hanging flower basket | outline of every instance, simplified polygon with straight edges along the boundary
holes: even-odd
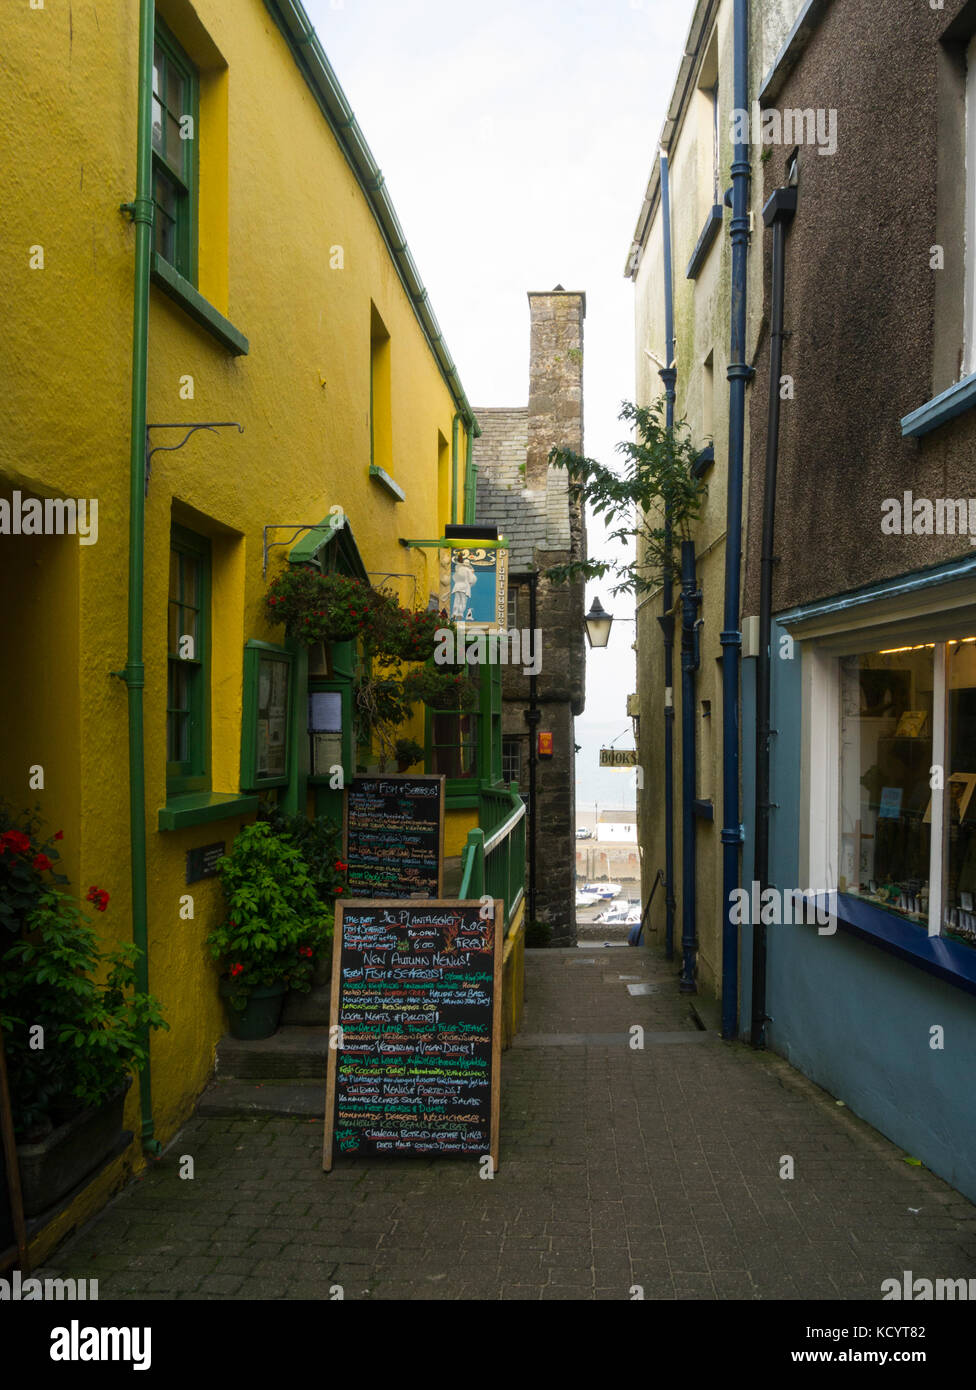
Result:
[[[438,646],[437,633],[454,629],[445,614],[431,610],[415,611],[398,607],[392,600],[386,605],[377,605],[373,613],[366,643],[369,650],[382,659],[407,663],[425,662],[433,658]]]
[[[408,700],[422,701],[432,710],[445,712],[469,712],[477,706],[479,697],[478,688],[466,673],[443,668],[426,667],[409,673],[403,680],[403,691]]]
[[[286,568],[270,585],[266,597],[267,612],[272,623],[284,625],[288,634],[303,645],[311,647],[321,641],[335,642],[355,639],[368,629],[378,596],[368,583],[339,574],[323,574],[310,565]]]

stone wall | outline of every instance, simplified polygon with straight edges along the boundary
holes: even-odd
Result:
[[[556,586],[545,579],[544,570],[585,556],[585,526],[581,508],[570,500],[566,471],[549,467],[548,456],[554,445],[583,452],[582,352],[585,296],[558,289],[548,294],[530,294],[531,334],[529,408],[476,410],[483,433],[473,448],[478,471],[477,520],[494,523],[510,542],[510,584],[519,587],[515,627],[530,630],[530,576],[537,576],[535,628],[540,632],[535,690],[538,719],[533,730],[528,718],[532,682],[523,665],[506,667],[503,676],[503,736],[520,739],[520,792],[529,798],[531,746],[536,733],[552,733],[554,756],[536,761],[536,918],[551,925],[553,946],[575,944],[575,716],[583,711],[585,680],[584,587],[581,581]]]

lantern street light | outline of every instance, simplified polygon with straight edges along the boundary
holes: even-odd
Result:
[[[591,607],[584,619],[589,644],[591,648],[605,648],[608,644],[613,619],[612,615],[604,610],[598,597],[594,597]]]

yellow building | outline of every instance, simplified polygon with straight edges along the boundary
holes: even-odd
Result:
[[[3,5],[0,26],[6,73],[0,97],[4,128],[18,130],[0,178],[0,273],[5,310],[0,401],[0,496],[9,504],[0,549],[3,594],[0,633],[7,674],[0,691],[0,793],[16,807],[36,804],[61,843],[72,890],[96,883],[111,891],[111,909],[97,925],[111,939],[148,941],[148,980],[171,1028],[153,1035],[150,1070],[128,1096],[126,1122],[149,1150],[174,1135],[206,1081],[225,1022],[205,938],[222,907],[213,877],[187,884],[189,852],[232,839],[258,808],[252,727],[243,721],[261,642],[287,648],[292,679],[284,776],[271,794],[291,809],[335,811],[334,793],[312,770],[305,722],[309,659],[265,619],[267,581],[289,560],[337,568],[393,590],[403,606],[423,609],[439,591],[439,549],[400,542],[442,538],[446,523],[475,521],[471,442],[477,426],[372,156],[298,0],[127,0],[76,8],[50,3]],[[427,769],[466,773],[447,782],[446,855],[460,857],[472,827],[496,828],[512,808],[501,782],[498,672],[483,681],[477,747],[446,765],[418,718],[408,732],[427,744]],[[47,1248],[143,1159],[137,1141],[45,1235]],[[343,770],[372,766],[376,757],[344,729]],[[41,535],[26,520],[28,500],[73,500],[47,509]],[[139,317],[142,270],[149,284],[147,326]],[[352,670],[335,661],[333,684],[351,683]],[[194,637],[191,661],[174,648],[186,633]]]

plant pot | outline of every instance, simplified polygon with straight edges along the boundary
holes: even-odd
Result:
[[[226,1011],[231,1035],[238,1040],[261,1040],[272,1036],[278,1029],[287,987],[283,980],[269,986],[252,988],[243,1010],[237,1010],[228,1002],[233,990],[232,981],[220,980],[220,994],[226,1001]]]
[[[30,1144],[17,1144],[17,1154],[25,1216],[30,1219],[48,1210],[99,1167],[115,1145],[122,1132],[125,1096],[133,1078],[129,1075],[100,1106],[82,1110],[65,1123],[52,1130],[42,1141]]]

